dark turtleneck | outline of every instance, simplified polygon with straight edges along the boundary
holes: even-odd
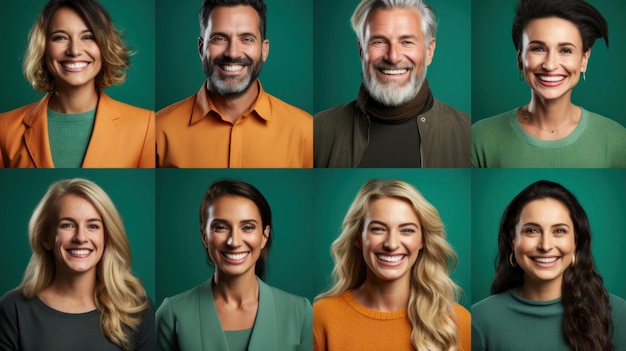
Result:
[[[376,168],[385,167],[390,168],[421,167],[420,138],[417,122],[417,116],[424,113],[432,108],[434,100],[426,79],[415,97],[407,103],[396,107],[386,106],[374,100],[364,86],[361,85],[357,101],[357,107],[368,116],[370,125],[368,143],[358,167],[363,168]]]

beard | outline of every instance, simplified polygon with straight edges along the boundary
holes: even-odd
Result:
[[[375,75],[370,73],[366,64],[364,62],[362,71],[364,84],[366,89],[374,100],[386,106],[395,107],[405,104],[414,98],[421,88],[426,77],[427,67],[424,60],[424,65],[422,71],[416,75],[412,75],[407,83],[402,85],[397,82],[393,81],[386,83],[381,83]],[[374,69],[404,69],[408,68],[383,63],[374,65]]]
[[[216,58],[211,62],[209,59],[205,58],[202,63],[203,70],[209,82],[209,90],[214,92],[222,96],[239,96],[246,92],[259,76],[262,65],[262,59],[255,61],[248,58],[244,58],[232,59],[221,56]],[[247,73],[242,77],[221,77],[215,66],[226,64],[237,64],[247,67]]]

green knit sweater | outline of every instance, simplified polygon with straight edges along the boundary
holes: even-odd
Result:
[[[558,140],[550,141],[534,138],[525,132],[517,120],[516,109],[496,116],[478,121],[472,127],[472,152],[471,159],[472,167],[516,168],[520,167],[537,168],[626,168],[626,129],[618,123],[610,119],[582,109],[582,116],[577,126],[571,134],[565,138]]]
[[[512,289],[505,292],[491,296],[477,303],[472,306],[472,351],[486,350],[507,351],[551,351],[570,350],[563,333],[562,322],[563,309],[560,298],[548,301],[535,301],[522,298],[515,293],[516,289]],[[609,295],[611,307],[614,332],[612,340],[616,351],[626,350],[626,301],[613,295]]]

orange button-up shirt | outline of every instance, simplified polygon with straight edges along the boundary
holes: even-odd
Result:
[[[310,168],[313,164],[313,117],[304,111],[266,93],[259,83],[259,94],[252,107],[234,123],[220,114],[208,95],[205,83],[197,94],[164,108],[157,113],[156,122],[157,167],[216,168],[259,168]]]

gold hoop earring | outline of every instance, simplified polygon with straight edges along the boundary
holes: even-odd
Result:
[[[575,257],[576,257],[575,254],[575,252],[572,258],[571,267],[574,267],[575,265],[575,260],[576,262]]]
[[[524,81],[524,77],[523,72],[524,71],[520,70],[519,69],[518,78],[520,81]]]
[[[509,257],[509,262],[512,267],[517,267],[517,263],[516,265],[513,261],[514,253],[511,253]]]

